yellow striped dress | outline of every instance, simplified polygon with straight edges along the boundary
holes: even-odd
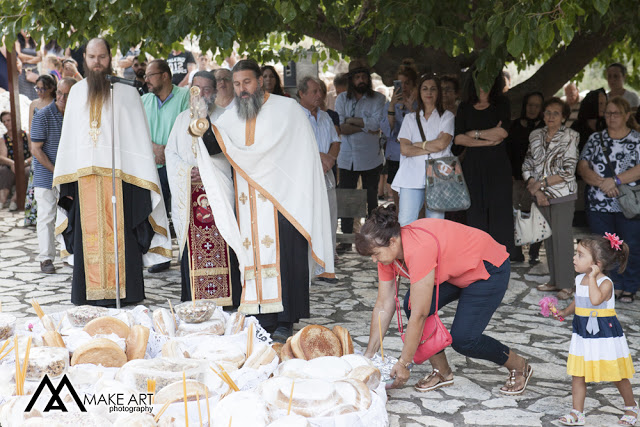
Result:
[[[589,298],[589,287],[581,284],[585,274],[576,276],[575,308],[575,315],[573,321],[573,332],[571,340],[567,365],[567,373],[573,376],[584,377],[586,382],[617,381],[626,378],[631,378],[635,372],[625,336],[615,311],[615,297],[613,293],[610,299],[597,306],[592,305]],[[598,287],[605,280],[612,280],[605,276],[597,280]]]

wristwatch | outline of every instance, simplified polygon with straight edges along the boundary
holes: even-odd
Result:
[[[407,370],[411,370],[414,365],[414,363],[406,363],[402,360],[401,356],[398,360],[398,363],[405,367]]]

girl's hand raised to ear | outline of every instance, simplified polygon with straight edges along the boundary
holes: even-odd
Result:
[[[591,267],[591,271],[589,274],[590,277],[597,277],[597,276],[601,271],[598,265],[597,264],[593,264]]]

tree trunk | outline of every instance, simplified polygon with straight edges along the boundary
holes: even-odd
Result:
[[[27,184],[25,180],[23,142],[21,134],[21,122],[19,91],[16,52],[9,50],[11,46],[7,46],[7,63],[11,110],[10,112],[12,123],[11,137],[14,142],[15,181],[18,211],[23,211],[25,203],[26,191]]]

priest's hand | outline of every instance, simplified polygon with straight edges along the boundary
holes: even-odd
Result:
[[[191,176],[192,180],[201,180],[201,176],[200,176],[198,167],[193,167],[191,170]]]
[[[165,165],[166,161],[164,151],[165,153],[165,146],[154,143],[152,145],[154,155],[155,163],[158,165]]]

